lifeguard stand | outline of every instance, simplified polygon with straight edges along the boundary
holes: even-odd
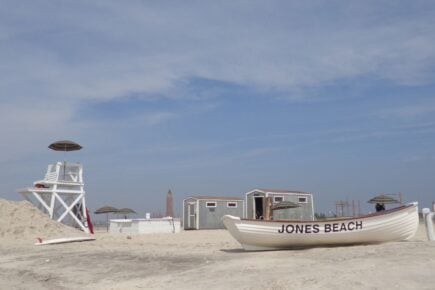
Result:
[[[85,200],[85,195],[83,179],[83,166],[79,163],[74,163],[58,162],[48,166],[47,172],[43,180],[39,180],[34,182],[32,187],[25,188],[18,191],[24,198],[32,203],[44,212],[48,213],[51,219],[72,225],[77,226],[85,232],[90,233],[87,222],[87,214]]]

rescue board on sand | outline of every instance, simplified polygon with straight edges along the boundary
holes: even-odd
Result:
[[[62,238],[46,240],[42,240],[41,238],[37,238],[38,241],[34,244],[36,245],[40,245],[57,244],[68,243],[73,242],[92,241],[96,239],[93,237],[69,237],[67,238]]]

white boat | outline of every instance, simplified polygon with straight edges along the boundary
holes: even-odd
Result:
[[[229,215],[225,215],[222,219],[225,226],[231,234],[242,246],[246,250],[273,250],[312,247],[363,244],[373,244],[394,241],[400,241],[409,239],[414,236],[417,230],[419,222],[418,211],[418,203],[415,202],[392,209],[354,218],[344,218],[320,221],[311,221],[257,220],[243,219]]]

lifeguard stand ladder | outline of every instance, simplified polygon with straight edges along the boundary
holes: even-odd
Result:
[[[87,223],[87,216],[83,178],[83,169],[81,163],[74,163],[58,162],[48,166],[47,172],[43,180],[39,180],[34,182],[32,187],[25,188],[18,191],[24,198],[32,203],[44,212],[48,213],[51,219],[78,227],[88,234],[90,232]]]

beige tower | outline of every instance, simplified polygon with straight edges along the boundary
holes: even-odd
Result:
[[[167,194],[166,201],[166,216],[173,217],[173,196],[171,190],[169,190]]]

